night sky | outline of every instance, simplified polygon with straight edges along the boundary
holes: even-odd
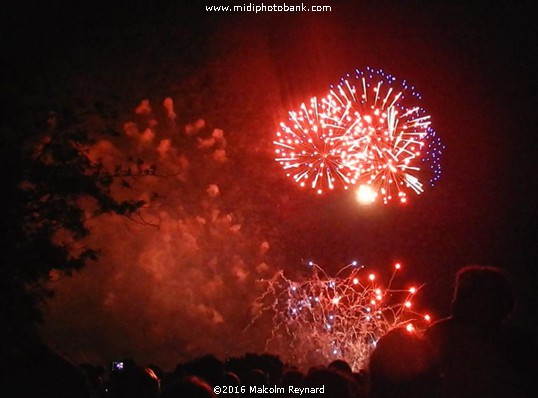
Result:
[[[383,273],[396,259],[406,264],[404,280],[426,284],[419,301],[439,317],[448,315],[454,273],[463,265],[480,264],[504,267],[512,276],[521,301],[514,321],[536,331],[536,216],[536,137],[536,47],[531,30],[536,14],[530,5],[483,6],[479,4],[421,5],[394,5],[386,1],[364,6],[328,0],[332,13],[235,13],[225,15],[205,12],[203,3],[153,6],[149,3],[107,6],[94,3],[86,8],[68,4],[13,5],[3,17],[3,97],[9,103],[4,123],[15,127],[20,110],[76,106],[97,98],[117,110],[119,127],[133,118],[135,108],[146,98],[156,108],[167,96],[173,99],[180,126],[204,120],[198,138],[207,139],[215,128],[224,130],[226,161],[212,164],[197,138],[177,140],[171,131],[163,132],[189,161],[179,192],[171,180],[137,187],[144,192],[159,190],[165,198],[147,212],[167,226],[164,216],[185,226],[181,235],[131,229],[126,233],[122,220],[93,225],[91,243],[103,249],[103,258],[78,274],[57,283],[58,294],[51,302],[43,334],[60,350],[81,360],[127,354],[168,363],[167,352],[174,350],[185,358],[203,353],[204,347],[196,335],[182,332],[182,325],[190,321],[188,307],[176,311],[175,305],[210,310],[218,330],[208,331],[208,340],[218,332],[231,339],[244,325],[255,279],[264,271],[259,264],[297,276],[304,260],[314,260],[331,273],[354,259]],[[288,112],[315,95],[320,96],[343,75],[367,66],[380,68],[415,84],[438,132],[447,148],[442,159],[443,174],[436,187],[402,205],[360,207],[349,192],[335,192],[320,197],[291,183],[272,158],[274,133]],[[139,348],[111,349],[126,331],[123,324],[141,318],[151,324],[160,316],[171,317],[161,328],[175,324],[178,341],[174,348],[159,346],[158,340],[171,341],[173,332],[138,330],[155,339],[144,348],[139,336],[125,339]],[[156,297],[155,291],[166,292],[168,302],[161,297],[141,317],[121,306],[109,310],[111,290],[121,298]],[[197,216],[208,218],[216,208],[219,212],[213,222],[242,226],[239,235],[211,235],[189,223]],[[169,168],[174,166],[131,142],[116,140],[107,155],[119,158],[132,150]],[[229,296],[211,296],[210,281],[228,286],[237,315],[218,304]],[[203,197],[210,182],[220,187],[219,203]],[[194,239],[202,253],[191,258],[186,239]],[[210,352],[229,342],[225,338],[207,345]],[[147,278],[133,264],[155,276],[160,266],[159,277]],[[87,311],[75,315],[75,306],[85,306]],[[118,241],[113,237],[125,233],[134,235]],[[255,251],[265,241],[270,250]],[[232,288],[234,276],[241,286]],[[148,247],[138,253],[133,247]]]

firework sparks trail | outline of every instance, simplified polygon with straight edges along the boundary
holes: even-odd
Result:
[[[391,287],[395,274],[402,267],[398,262],[386,288],[378,284],[374,273],[364,274],[364,266],[359,266],[354,262],[343,268],[334,277],[330,277],[317,265],[311,262],[307,265],[313,270],[311,278],[302,282],[291,281],[284,276],[283,272],[277,273],[272,280],[267,281],[267,289],[255,302],[260,311],[251,324],[265,313],[272,313],[273,331],[265,347],[270,352],[274,347],[291,363],[304,367],[328,363],[336,359],[343,358],[356,370],[364,368],[372,351],[380,337],[395,327],[405,326],[410,332],[430,321],[430,316],[418,313],[413,310],[412,300],[420,288],[412,287],[402,290],[398,290]]]

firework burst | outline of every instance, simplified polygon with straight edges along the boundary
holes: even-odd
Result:
[[[397,197],[401,202],[407,202],[407,191],[411,190],[418,195],[424,191],[423,183],[418,178],[427,138],[433,134],[430,117],[423,108],[418,105],[421,97],[406,81],[399,81],[393,76],[382,71],[367,68],[365,72],[357,70],[354,77],[345,77],[336,87],[332,87],[328,97],[340,105],[340,109],[345,109],[346,119],[352,121],[347,127],[348,141],[350,145],[346,159],[357,172],[355,179],[358,185],[368,185],[385,203]]]
[[[367,67],[365,72],[357,70],[354,77],[346,76],[338,85],[331,87],[329,94],[320,101],[313,97],[309,109],[303,104],[299,112],[290,112],[289,125],[282,123],[276,139],[276,159],[296,182],[303,186],[311,185],[320,195],[326,187],[332,190],[337,182],[346,189],[352,186],[358,186],[358,197],[367,197],[362,203],[372,203],[378,196],[386,204],[394,198],[405,204],[409,191],[419,195],[424,191],[424,175],[429,174],[428,180],[432,186],[441,175],[440,156],[444,147],[432,127],[430,117],[420,105],[421,96],[405,81],[398,81],[394,76]]]
[[[298,112],[293,111],[289,113],[289,123],[280,123],[280,128],[276,135],[275,146],[276,159],[287,172],[287,176],[291,178],[302,187],[309,186],[319,194],[323,193],[325,189],[333,190],[339,184],[345,189],[356,183],[355,177],[357,174],[353,164],[346,161],[347,151],[349,147],[347,129],[348,121],[337,103],[328,96],[319,100],[315,97],[310,100],[310,107],[302,104]]]
[[[309,263],[312,273],[311,278],[302,282],[290,281],[281,272],[268,282],[267,290],[256,300],[256,305],[260,310],[258,317],[267,312],[272,313],[273,330],[265,349],[280,351],[285,358],[298,365],[306,367],[330,362],[335,359],[343,358],[356,370],[364,368],[371,353],[380,337],[395,327],[405,326],[410,333],[430,319],[429,315],[420,314],[414,311],[412,300],[419,289],[415,287],[399,290],[391,287],[396,272],[402,267],[396,263],[391,279],[385,288],[378,283],[375,273],[365,273],[364,267],[354,262],[339,271],[335,277],[329,277],[317,264]]]

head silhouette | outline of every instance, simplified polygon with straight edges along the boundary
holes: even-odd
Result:
[[[459,270],[456,277],[456,283],[454,297],[452,304],[452,314],[455,319],[468,323],[486,326],[494,324],[498,324],[508,317],[513,310],[515,305],[515,301],[512,289],[506,276],[498,269],[493,267],[479,266],[468,266]]]
[[[331,362],[328,367],[333,368],[346,374],[351,375],[353,374],[351,366],[345,361],[341,359],[339,359]]]
[[[435,397],[436,375],[433,360],[433,353],[428,343],[414,332],[410,332],[403,328],[396,328],[389,332],[380,339],[370,357],[369,368],[372,397]]]

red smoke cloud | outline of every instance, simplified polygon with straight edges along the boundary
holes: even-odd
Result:
[[[77,361],[103,362],[118,357],[131,357],[143,363],[154,362],[166,367],[172,367],[179,361],[208,353],[224,356],[264,349],[265,336],[255,336],[250,345],[240,334],[251,318],[251,304],[258,293],[256,280],[272,273],[266,257],[270,247],[259,227],[250,223],[241,210],[246,199],[239,200],[236,189],[230,189],[236,181],[227,152],[225,131],[208,128],[202,119],[186,126],[178,125],[172,100],[168,97],[155,113],[147,99],[136,108],[136,120],[124,123],[124,136],[98,139],[89,152],[90,159],[102,161],[111,171],[118,165],[139,177],[116,177],[113,193],[118,198],[142,199],[148,204],[131,219],[114,215],[92,217],[90,200],[80,204],[85,208],[91,233],[87,243],[101,251],[100,259],[74,275],[50,282],[56,294],[49,304],[43,332],[50,343]],[[155,165],[155,175],[144,175],[151,165]]]

